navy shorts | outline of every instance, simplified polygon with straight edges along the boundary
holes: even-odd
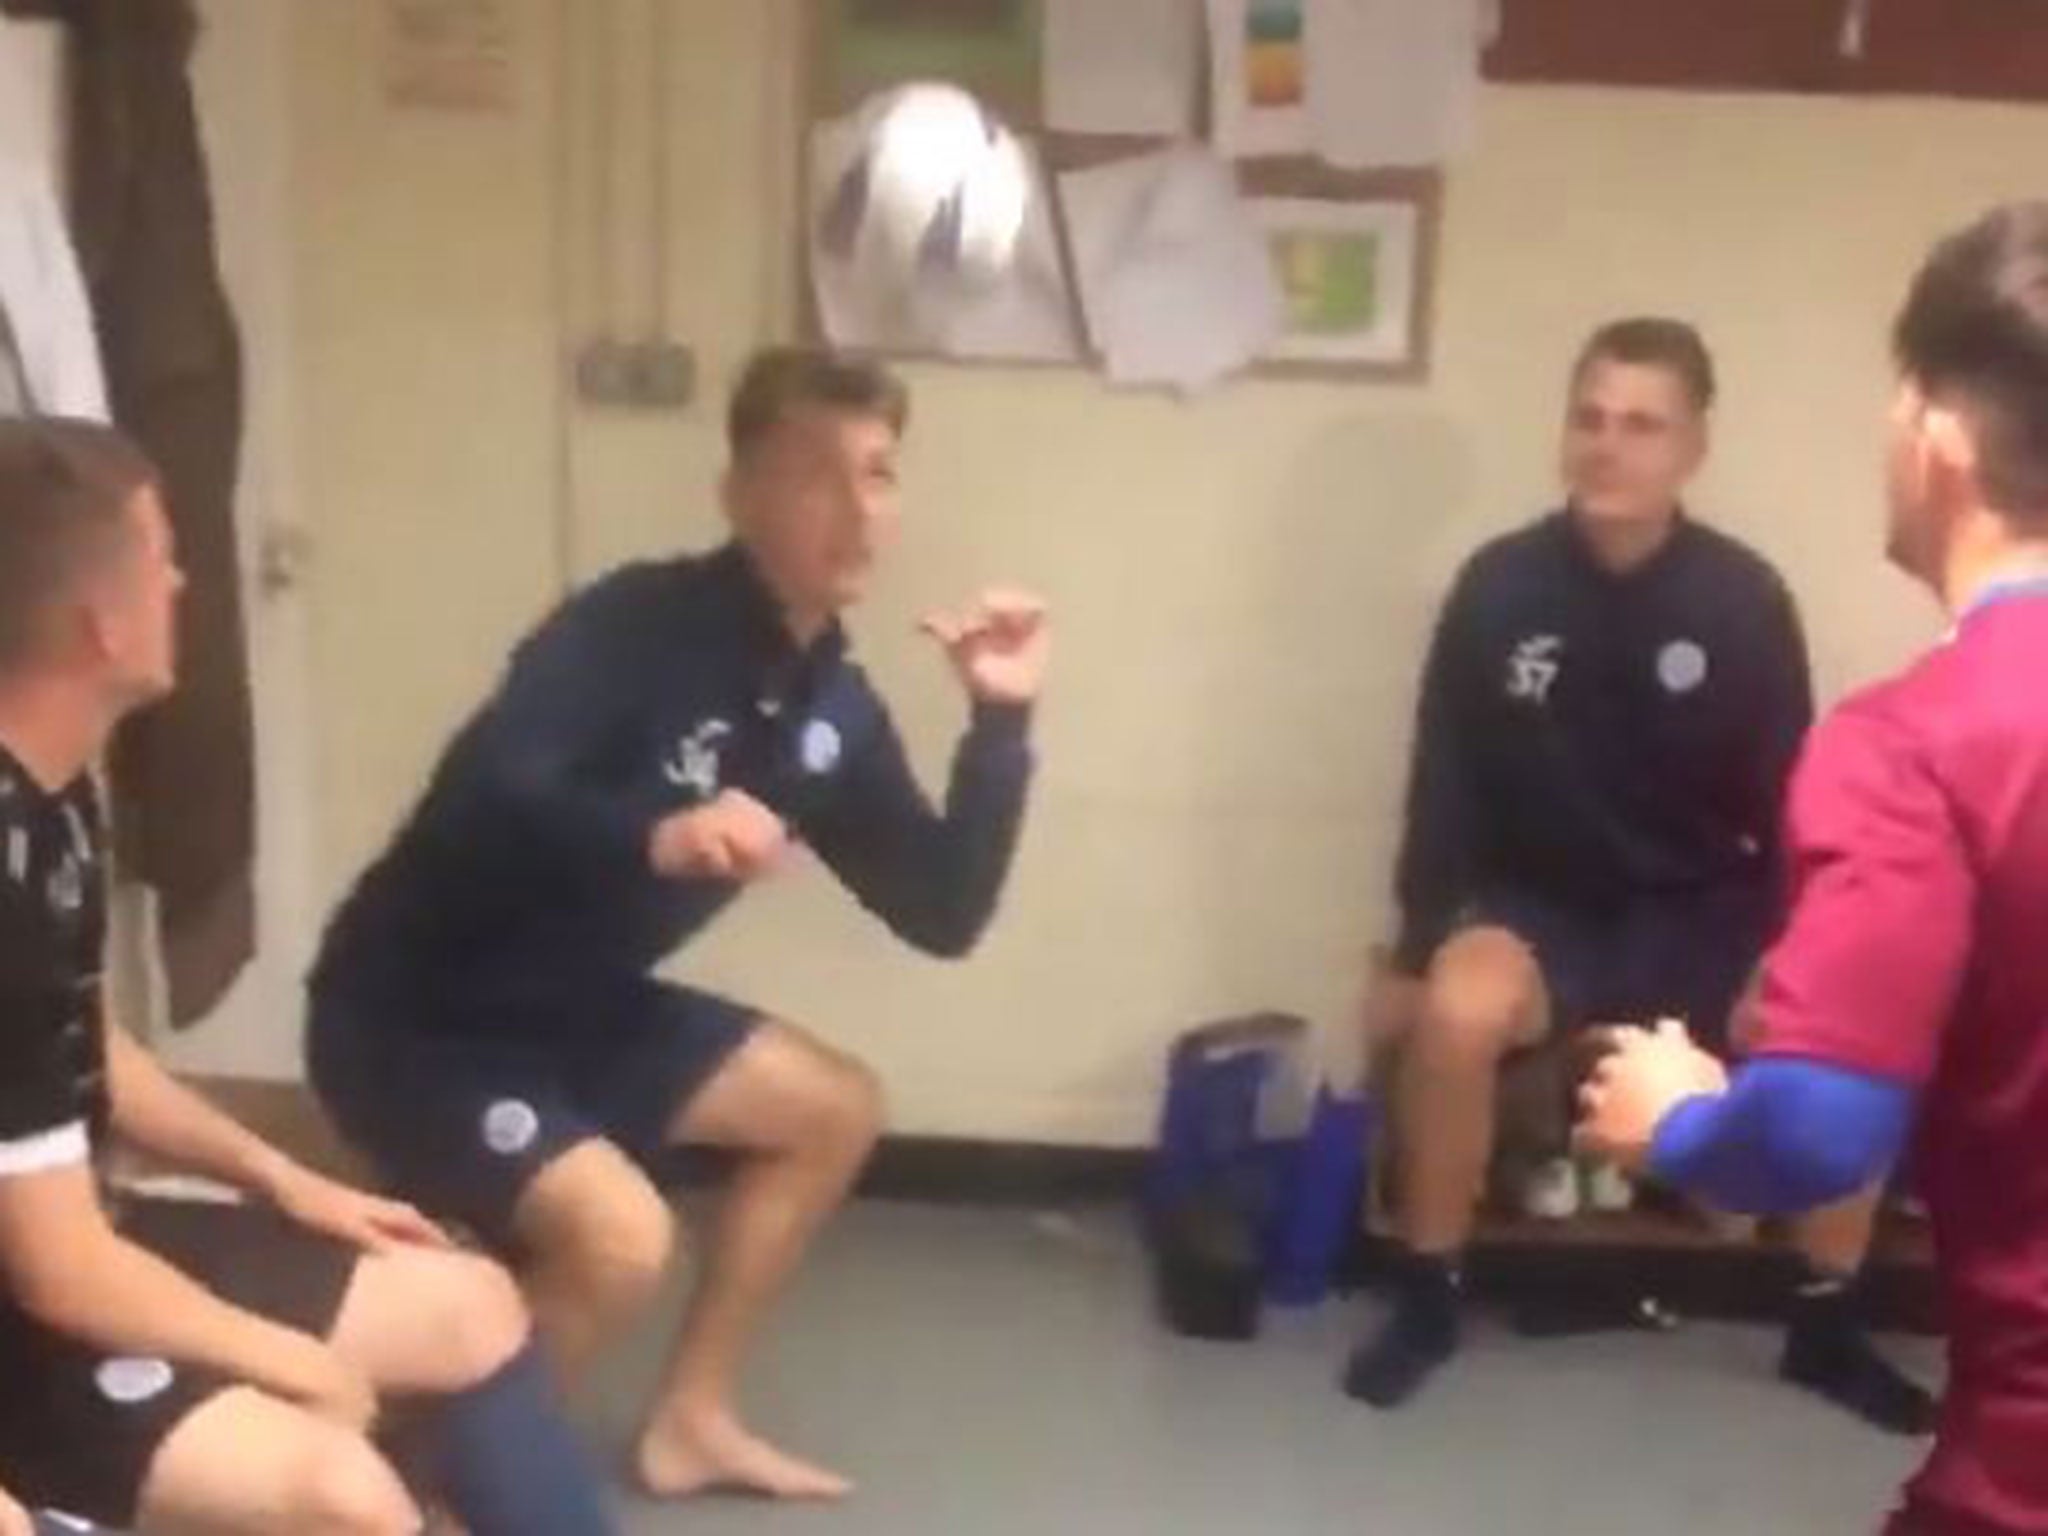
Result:
[[[132,1524],[148,1473],[162,1444],[188,1415],[238,1382],[219,1371],[147,1357],[113,1357],[89,1344],[54,1333],[0,1301],[0,1484],[26,1505],[121,1528]],[[265,1206],[132,1198],[116,1205],[115,1223],[125,1236],[232,1304],[318,1338],[330,1335],[338,1319],[359,1260],[357,1249],[292,1224]],[[51,1530],[75,1529],[51,1520]]]
[[[1470,906],[1465,926],[1497,926],[1515,934],[1534,951],[1549,994],[1552,1030],[1565,1032],[1605,1023],[1646,1023],[1665,1016],[1684,1020],[1699,1043],[1718,1051],[1726,1048],[1730,1016],[1772,936],[1774,904],[1765,892],[1746,886],[1648,896],[1616,912],[1593,912],[1508,886],[1488,889]]]
[[[508,1255],[515,1247],[511,1221],[518,1200],[537,1173],[573,1146],[602,1137],[650,1168],[669,1145],[674,1117],[719,1071],[760,1022],[756,1011],[709,994],[636,977],[591,987],[573,1003],[534,998],[484,1016],[427,1017],[401,1006],[374,1006],[315,987],[308,1034],[309,1079],[345,1138],[366,1155],[395,1192],[431,1213],[453,1219]]]

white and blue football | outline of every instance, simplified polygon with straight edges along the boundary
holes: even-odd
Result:
[[[970,93],[948,84],[910,84],[887,92],[865,104],[854,117],[854,145],[833,181],[816,190],[817,248],[871,296],[887,295],[907,309],[944,305],[997,286],[1012,268],[1032,193],[1031,167],[1017,137]]]

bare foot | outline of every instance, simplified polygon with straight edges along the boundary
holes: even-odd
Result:
[[[840,1476],[793,1458],[749,1433],[727,1413],[689,1419],[667,1419],[650,1423],[639,1443],[635,1464],[643,1490],[658,1498],[674,1500],[712,1493],[741,1493],[788,1501],[825,1502],[841,1500],[852,1491],[852,1484]]]

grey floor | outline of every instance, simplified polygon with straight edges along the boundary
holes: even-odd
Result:
[[[1108,1213],[1056,1216],[864,1204],[830,1233],[781,1315],[776,1337],[757,1367],[748,1406],[761,1429],[859,1479],[857,1498],[836,1510],[793,1510],[725,1500],[673,1510],[626,1498],[626,1530],[699,1536],[1126,1536],[1333,1532],[1634,1536],[1703,1529],[1727,1536],[1868,1532],[1917,1454],[1775,1384],[1769,1331],[1693,1324],[1670,1336],[1616,1335],[1532,1344],[1481,1324],[1458,1368],[1406,1413],[1386,1418],[1349,1405],[1332,1390],[1333,1372],[1364,1311],[1358,1303],[1278,1318],[1254,1345],[1205,1345],[1168,1338],[1150,1319],[1139,1255],[1123,1222]],[[651,1324],[612,1356],[589,1406],[593,1432],[613,1446],[625,1440],[666,1338],[665,1323]],[[1900,1352],[1932,1377],[1936,1354],[1917,1343]]]

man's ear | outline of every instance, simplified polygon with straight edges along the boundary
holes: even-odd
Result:
[[[1924,471],[1929,477],[1929,488],[1941,505],[1952,505],[1959,499],[1982,501],[1979,452],[1976,432],[1966,413],[1949,404],[1930,403],[1922,413],[1917,428]]]

